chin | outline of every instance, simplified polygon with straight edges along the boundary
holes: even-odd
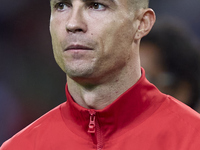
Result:
[[[81,68],[77,68],[75,69],[66,69],[66,71],[65,71],[68,76],[72,78],[87,78],[91,77],[93,73],[93,69],[86,68],[82,69],[84,68],[79,69]]]

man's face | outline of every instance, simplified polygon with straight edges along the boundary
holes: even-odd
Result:
[[[131,57],[134,55],[132,48],[134,39],[134,35],[136,31],[136,18],[133,10],[130,11],[127,0],[51,0],[51,11],[50,30],[52,38],[53,47],[54,53],[55,58],[59,66],[66,72],[68,76],[72,77],[76,77],[95,78],[104,76],[118,70],[122,70],[123,67],[126,66]]]

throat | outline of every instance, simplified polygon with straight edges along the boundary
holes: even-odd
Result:
[[[81,100],[84,104],[86,108],[90,109],[94,109],[97,110],[105,108],[107,106],[112,103],[112,99],[110,95],[108,94],[110,93],[106,93],[102,91],[103,92],[98,93],[98,94],[95,92],[89,92],[82,94],[82,100]],[[77,103],[80,105],[78,102]]]
[[[68,86],[68,90],[70,94],[73,98],[75,102],[81,106],[86,108],[89,109],[95,109],[97,110],[102,109],[109,105],[113,102],[123,93],[138,81],[141,75],[141,74],[140,70],[138,74],[137,73],[133,71],[134,72],[130,74],[126,74],[127,77],[125,78],[119,76],[118,78],[114,78],[108,82],[106,82],[99,84],[87,85],[81,84],[70,78],[67,78]]]
[[[73,86],[69,85],[69,80],[68,82],[68,89],[70,94],[73,98],[76,103],[85,108],[89,109],[93,109],[97,110],[105,108],[107,106],[113,102],[118,96],[115,94],[113,94],[114,90],[115,89],[107,86],[101,85],[99,85],[95,87],[93,85],[93,87],[91,86],[88,88],[85,87],[80,85],[80,84],[75,87],[74,86],[76,84],[72,84]]]

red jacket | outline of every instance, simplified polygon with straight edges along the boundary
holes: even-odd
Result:
[[[155,86],[148,82],[143,71],[142,76],[138,82],[123,94],[110,105],[101,110],[85,109],[74,102],[66,87],[67,102],[64,103],[55,108],[25,128],[3,144],[0,150],[96,150],[148,150],[200,150],[200,115],[196,112],[184,104],[170,96],[161,93]]]

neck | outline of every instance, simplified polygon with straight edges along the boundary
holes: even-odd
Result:
[[[81,106],[90,109],[102,109],[109,105],[110,104],[115,100],[123,93],[137,82],[141,76],[141,68],[137,66],[137,69],[127,72],[126,74],[120,73],[115,77],[112,76],[112,80],[109,80],[109,82],[105,82],[98,84],[90,85],[92,84],[81,84],[72,79],[67,76],[68,88],[69,91],[75,102],[79,104]]]
[[[141,70],[139,57],[135,54],[136,56],[127,63],[121,70],[113,71],[112,74],[109,74],[109,77],[107,76],[99,78],[95,80],[90,78],[81,80],[80,79],[72,78],[67,75],[67,78],[68,90],[70,94],[76,103],[83,107],[90,109],[102,109],[109,105],[110,104],[115,100],[122,94],[131,87],[138,81],[141,76]]]

